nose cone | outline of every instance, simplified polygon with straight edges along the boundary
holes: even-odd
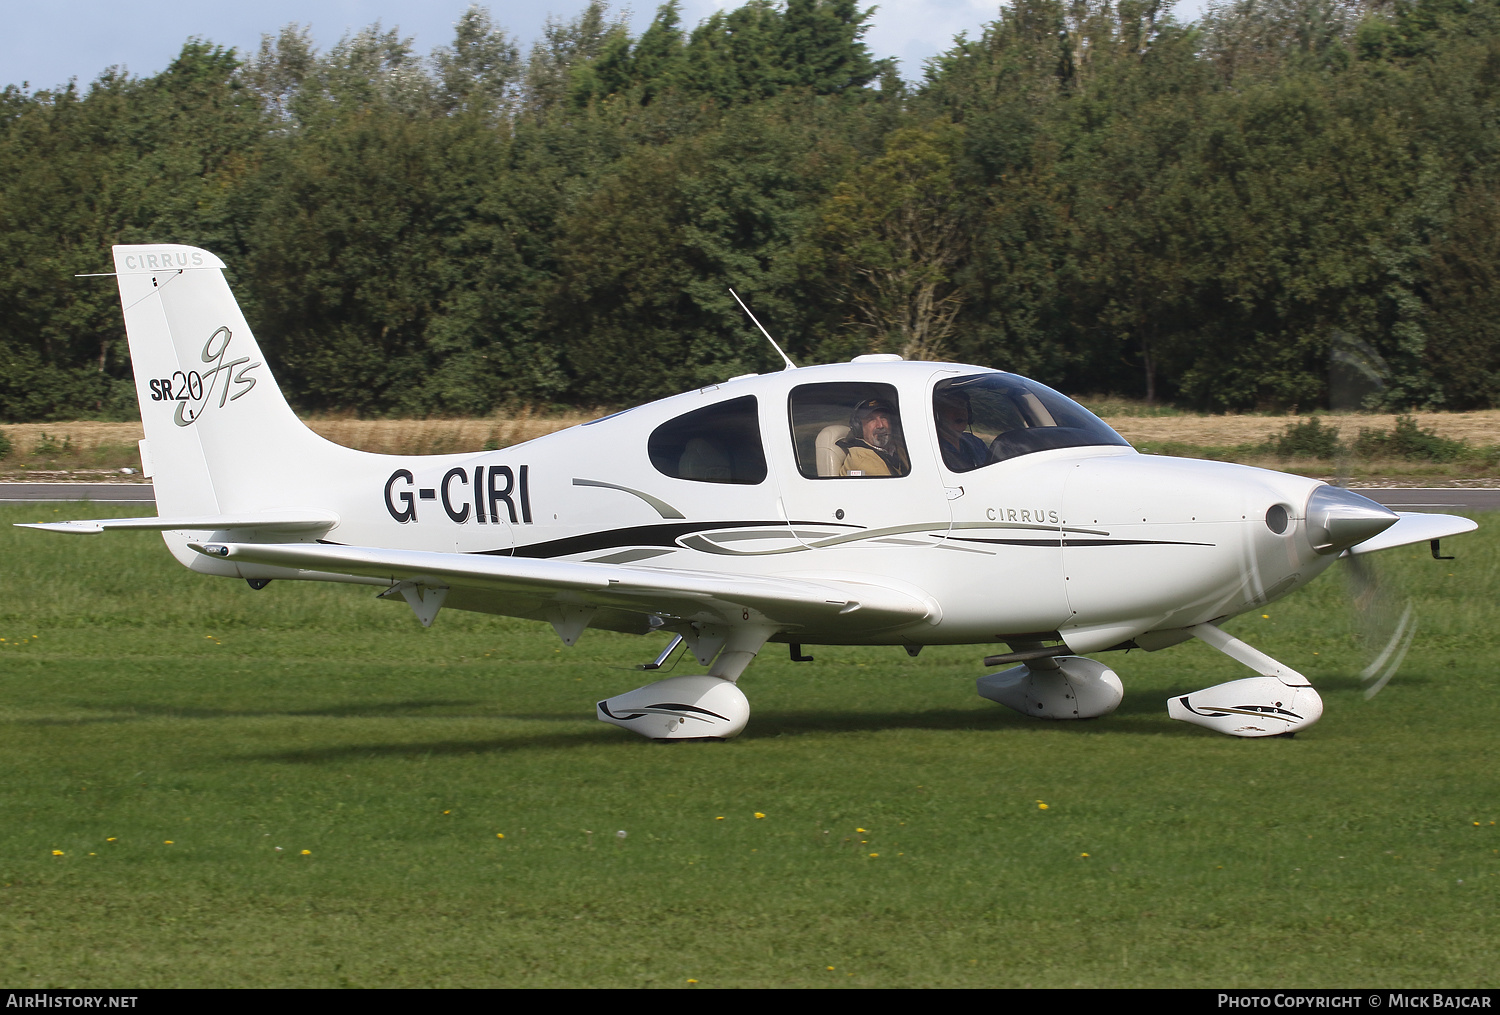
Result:
[[[1314,550],[1320,554],[1337,554],[1380,533],[1398,520],[1398,515],[1374,501],[1345,489],[1325,485],[1317,488],[1310,496],[1306,506],[1307,534]]]

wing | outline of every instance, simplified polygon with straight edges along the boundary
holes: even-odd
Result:
[[[523,597],[569,607],[590,607],[711,624],[732,624],[750,620],[787,630],[833,628],[845,634],[861,635],[915,624],[936,615],[936,604],[884,586],[840,578],[804,579],[500,556],[301,543],[194,543],[191,548],[216,558],[316,572],[342,574],[508,597]],[[527,615],[529,611],[495,610]]]
[[[1352,555],[1359,555],[1410,544],[1430,541],[1474,531],[1478,526],[1473,520],[1453,515],[1400,512],[1398,520],[1379,534],[1350,548],[1347,552]]]

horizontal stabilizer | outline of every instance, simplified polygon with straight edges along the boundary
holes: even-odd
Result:
[[[1411,544],[1431,541],[1474,531],[1479,526],[1472,520],[1454,515],[1402,512],[1396,522],[1377,535],[1353,546],[1347,552],[1354,556]]]
[[[339,523],[339,516],[333,512],[320,510],[278,510],[235,514],[180,517],[147,517],[82,520],[42,523],[15,523],[21,527],[74,534],[95,534],[107,531],[126,530],[167,531],[210,531],[247,530],[283,534],[323,534]]]
[[[882,586],[839,579],[802,579],[486,555],[302,543],[191,543],[191,549],[218,559],[437,586],[466,588],[503,594],[519,594],[563,602],[711,622],[734,622],[746,619],[752,609],[769,622],[787,627],[823,623],[836,616],[844,630],[881,630],[917,623],[929,617],[931,607],[914,597]]]

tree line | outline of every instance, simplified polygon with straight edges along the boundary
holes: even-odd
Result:
[[[1158,0],[1011,0],[977,38],[960,37],[911,84],[862,42],[869,15],[852,0],[753,0],[688,28],[669,2],[638,37],[599,0],[572,21],[553,21],[527,55],[482,6],[465,13],[451,42],[422,57],[400,33],[372,26],[319,53],[305,28],[291,24],[244,55],[194,38],[164,72],[143,78],[108,69],[89,85],[0,91],[0,420],[133,416],[128,354],[113,284],[74,275],[105,270],[110,243],[184,242],[216,251],[278,377],[297,408],[379,416],[482,415],[519,406],[626,405],[779,363],[731,298],[735,287],[799,363],[877,351],[996,365],[1075,392],[1111,393],[1211,410],[1313,408],[1340,401],[1339,362],[1367,378],[1353,396],[1374,408],[1473,408],[1500,402],[1500,0],[1233,0],[1186,24]]]

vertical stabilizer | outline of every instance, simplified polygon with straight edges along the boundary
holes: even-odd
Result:
[[[210,252],[188,246],[156,244],[112,248],[146,440],[142,456],[150,458],[160,516],[196,516],[281,506],[270,500],[264,479],[277,473],[277,461],[321,456],[336,448],[310,432],[292,412],[270,374],[265,359],[223,276],[223,263]]]

